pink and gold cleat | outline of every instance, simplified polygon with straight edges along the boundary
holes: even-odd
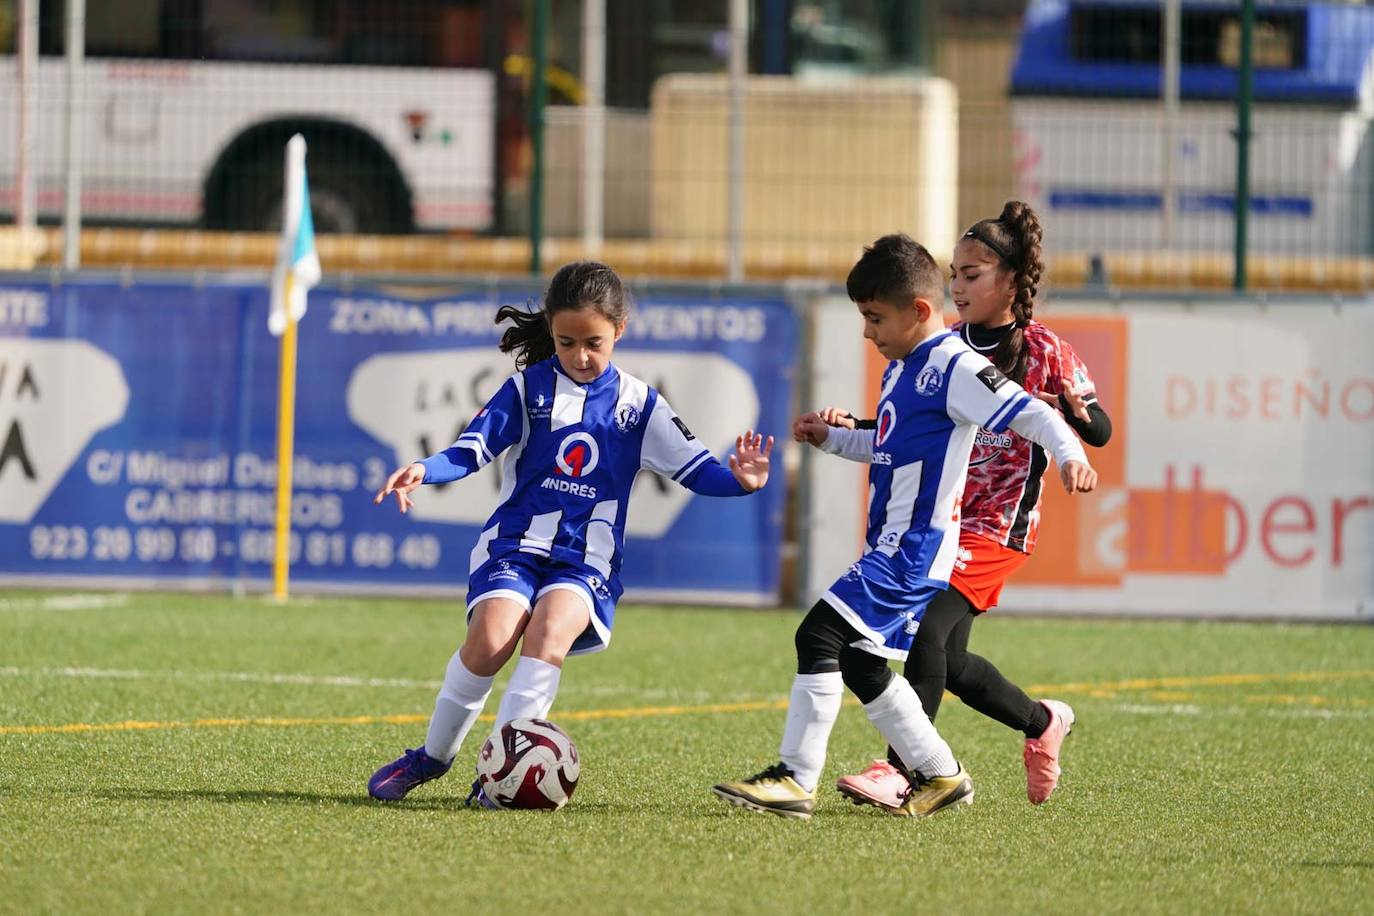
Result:
[[[868,804],[895,813],[899,811],[911,789],[911,783],[901,771],[886,759],[873,761],[861,774],[842,776],[836,783],[837,790],[856,804]]]
[[[1067,704],[1056,700],[1041,700],[1042,704],[1050,714],[1050,724],[1039,738],[1025,740],[1023,758],[1027,774],[1027,793],[1029,801],[1036,806],[1045,802],[1055,790],[1060,776],[1059,755],[1063,740],[1071,732],[1075,719],[1074,712]]]

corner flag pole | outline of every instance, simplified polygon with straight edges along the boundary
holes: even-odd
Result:
[[[277,442],[277,478],[273,578],[273,596],[279,603],[287,600],[290,556],[292,485],[298,323],[305,313],[308,290],[320,281],[321,271],[315,241],[305,164],[306,142],[298,133],[286,145],[281,241],[272,281],[269,320],[270,333],[281,336]]]
[[[277,452],[277,481],[274,548],[273,597],[278,602],[284,602],[288,598],[292,487],[292,468],[294,456],[294,432],[297,320],[288,313],[287,325],[281,337],[278,409]],[[290,302],[294,278],[288,270],[285,280],[285,299]]]

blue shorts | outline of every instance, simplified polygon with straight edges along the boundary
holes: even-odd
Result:
[[[867,639],[855,646],[882,657],[905,660],[920,622],[930,602],[948,586],[927,581],[914,586],[907,583],[892,570],[890,559],[884,554],[875,551],[866,554],[832,585],[822,598]]]
[[[590,611],[590,623],[574,642],[569,655],[600,651],[609,645],[616,601],[622,591],[618,583],[609,583],[591,568],[550,560],[544,557],[518,551],[488,560],[470,574],[467,607],[468,622],[477,603],[488,598],[507,598],[521,604],[528,613],[541,597],[551,591],[565,589],[581,597]]]

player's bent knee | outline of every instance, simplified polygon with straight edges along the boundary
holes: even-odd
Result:
[[[885,659],[849,645],[841,649],[839,661],[841,674],[847,688],[864,704],[872,702],[882,695],[896,675],[892,672]]]
[[[798,662],[797,670],[798,674],[811,674],[833,672],[839,669],[839,654],[844,645],[847,626],[835,611],[826,603],[822,601],[813,606],[796,631],[794,639]]]
[[[496,674],[514,652],[529,623],[529,614],[521,604],[506,598],[493,598],[478,603],[474,608],[460,653],[464,665],[476,675],[488,676]]]
[[[582,593],[570,588],[558,588],[549,591],[537,601],[525,634],[522,655],[535,658],[560,667],[572,645],[590,624],[592,611],[587,599]]]

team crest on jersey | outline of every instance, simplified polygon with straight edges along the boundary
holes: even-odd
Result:
[[[594,438],[586,432],[575,432],[566,437],[561,443],[554,457],[559,471],[563,474],[573,478],[587,476],[594,471],[599,461],[599,450]]]
[[[878,541],[878,546],[883,547],[895,548],[899,545],[901,537],[899,533],[895,532],[889,532],[882,535]]]
[[[896,425],[897,419],[895,405],[890,401],[885,401],[880,409],[876,427],[875,446],[882,446],[890,437]]]
[[[929,397],[937,394],[943,383],[943,374],[939,368],[927,365],[918,375],[915,382],[915,391],[922,396]]]
[[[627,432],[638,424],[640,419],[640,411],[632,404],[627,403],[620,406],[617,410],[615,418],[616,425],[621,432]]]

